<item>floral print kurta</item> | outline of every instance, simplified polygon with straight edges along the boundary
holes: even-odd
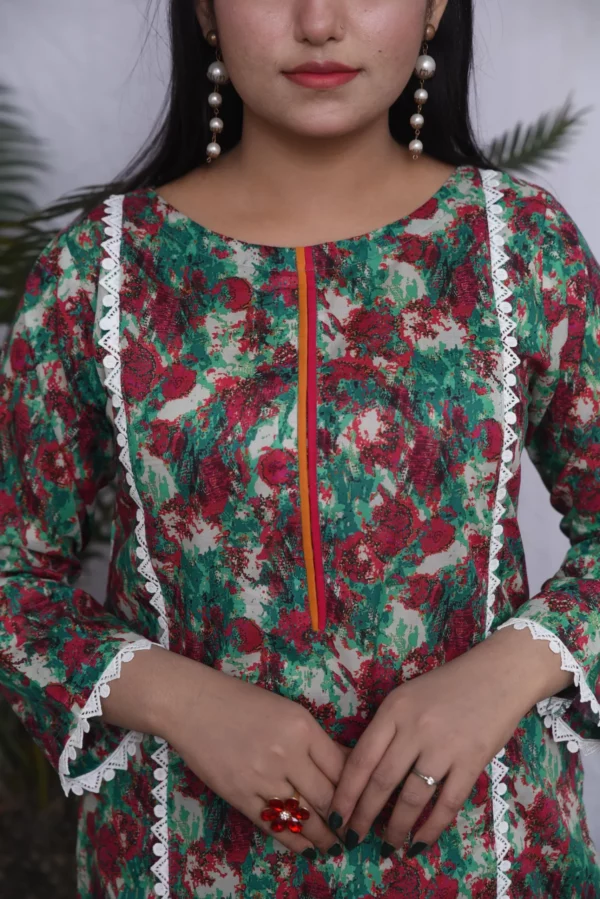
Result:
[[[50,240],[30,273],[2,367],[0,504],[1,580],[0,676],[3,692],[59,773],[65,791],[81,795],[77,857],[79,895],[85,899],[152,896],[268,899],[468,899],[600,896],[600,869],[583,810],[581,753],[600,746],[600,269],[581,232],[554,195],[523,179],[462,164],[432,198],[411,215],[355,238],[305,247],[260,246],[215,233],[177,211],[153,188],[111,197]],[[574,675],[573,687],[532,707],[502,751],[489,764],[453,823],[427,852],[407,860],[403,849],[380,861],[381,832],[397,793],[358,848],[311,862],[264,833],[200,781],[166,742],[104,723],[101,701],[134,653],[159,645],[304,704],[333,739],[352,747],[389,690],[464,653],[502,625],[528,628]],[[517,514],[522,454],[526,449],[542,477],[572,548],[538,595],[530,597]],[[75,584],[96,491],[116,477],[117,491],[106,604],[100,604]]]

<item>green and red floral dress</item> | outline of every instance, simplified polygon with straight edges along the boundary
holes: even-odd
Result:
[[[354,238],[303,247],[262,246],[219,234],[178,212],[153,188],[113,196],[50,240],[31,271],[3,361],[0,418],[0,682],[3,692],[59,773],[64,790],[81,795],[77,853],[79,895],[84,899],[167,897],[174,899],[493,899],[590,899],[600,896],[600,869],[583,808],[581,754],[600,746],[600,267],[579,229],[555,197],[537,185],[505,174],[462,164],[431,199],[407,217]],[[102,718],[102,701],[129,660],[155,643],[306,705],[331,738],[352,747],[389,691],[469,650],[501,626],[527,628],[574,673],[574,687],[537,703],[479,778],[465,806],[431,849],[409,860],[402,850],[380,860],[381,832],[397,793],[359,847],[312,862],[290,851],[209,789],[164,740],[109,725]],[[541,475],[571,546],[558,572],[531,598],[517,514],[522,452],[526,449]],[[101,605],[75,583],[97,491],[115,478],[117,487],[106,604]]]

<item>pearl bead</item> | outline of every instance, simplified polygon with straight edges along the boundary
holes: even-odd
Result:
[[[218,38],[217,34],[215,30],[209,30],[206,36],[206,39],[209,44],[214,47],[218,44]]]
[[[423,144],[419,139],[415,139],[410,142],[409,146],[409,150],[413,153],[417,155],[421,155],[423,151]]]
[[[418,105],[424,105],[427,101],[429,97],[428,91],[424,88],[420,88],[415,91],[414,97],[415,101]]]
[[[219,144],[215,142],[210,142],[207,146],[206,150],[207,154],[210,158],[215,159],[219,156],[221,152],[221,148]]]
[[[425,54],[418,57],[415,68],[416,75],[421,79],[426,80],[432,78],[436,70],[436,65],[435,60],[430,56]]]
[[[435,26],[431,23],[426,26],[425,35],[425,40],[429,41],[433,39],[436,34],[436,30]]]
[[[411,126],[415,129],[419,129],[423,127],[424,123],[424,118],[420,113],[416,113],[411,116],[410,122]]]
[[[219,60],[211,63],[207,71],[208,78],[212,81],[218,84],[225,84],[229,79],[227,70],[223,61]]]
[[[219,133],[223,131],[224,124],[222,119],[218,117],[214,117],[210,119],[209,127],[210,131]]]
[[[208,98],[208,102],[211,107],[219,107],[222,103],[222,97],[220,93],[216,92],[211,92]]]

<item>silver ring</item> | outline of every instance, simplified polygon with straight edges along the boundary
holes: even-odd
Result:
[[[430,786],[438,785],[442,783],[442,780],[437,780],[431,776],[423,774],[419,771],[413,766],[409,773],[413,773],[420,777]]]

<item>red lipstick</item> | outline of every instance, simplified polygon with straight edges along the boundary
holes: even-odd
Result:
[[[299,65],[282,73],[289,79],[298,84],[315,89],[335,87],[347,83],[357,75],[359,70],[335,61],[311,61]]]

